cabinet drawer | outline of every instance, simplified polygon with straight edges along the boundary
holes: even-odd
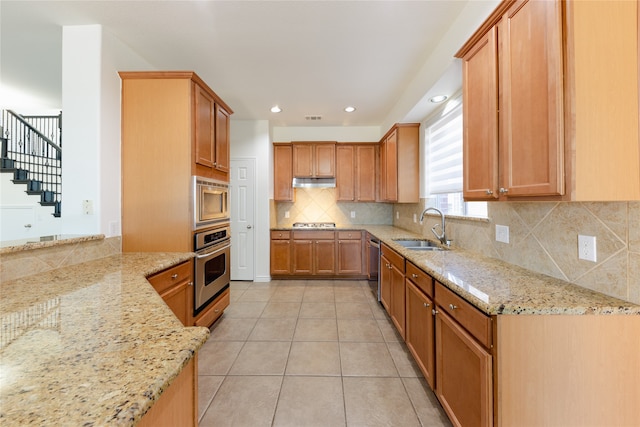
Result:
[[[293,232],[293,239],[299,239],[303,240],[307,239],[312,240],[330,240],[335,238],[335,231],[323,231],[309,230],[305,230],[299,231],[297,230]]]
[[[410,262],[406,262],[406,278],[410,279],[413,283],[427,295],[433,299],[433,278]]]
[[[338,234],[338,239],[343,240],[357,240],[361,239],[362,235],[363,234],[359,231],[353,230],[349,231],[339,231]]]
[[[436,304],[470,333],[482,344],[489,349],[492,344],[492,323],[491,318],[487,316],[462,298],[451,291],[439,282],[435,281],[435,296]]]
[[[183,281],[191,281],[192,277],[192,264],[190,260],[181,264],[148,277],[147,279],[158,293],[162,294],[171,287]]]
[[[194,322],[194,326],[200,326],[209,327],[222,315],[225,308],[229,306],[230,300],[230,290],[226,289],[214,302],[210,307],[203,312],[198,315]]]
[[[272,230],[271,233],[271,239],[274,240],[286,240],[290,239],[291,232],[286,230]]]
[[[384,244],[380,244],[381,251],[381,255],[383,256],[399,269],[403,274],[405,271],[405,260],[403,256],[399,254],[389,247]]]

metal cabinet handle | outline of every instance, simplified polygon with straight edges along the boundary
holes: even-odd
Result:
[[[504,188],[500,188],[499,191],[501,194],[505,194],[508,193],[508,189]]]
[[[453,304],[449,304],[449,308],[452,310],[454,310],[458,308],[457,306]]]
[[[193,282],[188,282],[188,286],[193,286]]]
[[[436,309],[432,309],[432,315],[434,315],[438,314],[438,311]]]
[[[423,303],[424,307],[426,308],[430,307],[430,304],[428,303]]]
[[[216,314],[220,312],[220,309],[214,309],[214,313],[216,313]]]
[[[419,276],[417,275],[418,274],[412,273],[412,277],[415,278],[417,278]]]
[[[489,189],[486,190],[486,195],[492,195],[493,193],[493,191]]]
[[[171,276],[172,279],[176,279],[178,276],[178,274],[176,273]]]

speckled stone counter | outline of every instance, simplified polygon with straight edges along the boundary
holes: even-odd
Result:
[[[18,252],[49,247],[72,244],[96,240],[102,240],[105,236],[101,234],[96,235],[56,235],[28,238],[17,240],[0,242],[0,255],[14,252]]]
[[[640,315],[640,306],[557,279],[530,271],[504,262],[455,248],[441,251],[418,251],[407,249],[394,242],[394,239],[423,239],[423,237],[408,231],[391,226],[362,226],[369,232],[431,276],[488,315],[511,314],[566,314],[570,315],[595,314],[631,314]]]
[[[138,422],[208,338],[208,328],[183,326],[144,277],[191,258],[192,253],[126,253],[0,283],[0,316],[2,323],[0,346],[0,424],[4,426],[44,425],[61,426],[133,425]]]

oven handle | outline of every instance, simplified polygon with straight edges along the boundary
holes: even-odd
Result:
[[[223,243],[207,249],[206,251],[202,250],[196,252],[196,259],[201,259],[209,257],[212,255],[227,249],[231,246],[229,241],[227,241]]]

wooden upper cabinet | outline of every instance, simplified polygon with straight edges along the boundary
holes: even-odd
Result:
[[[295,192],[292,186],[292,173],[293,149],[291,144],[275,144],[274,146],[274,201],[294,201]]]
[[[335,166],[336,142],[318,143],[299,143],[293,142],[293,177],[300,178],[331,178],[335,177]]]
[[[377,149],[375,144],[363,144],[356,146],[356,169],[355,196],[357,201],[362,202],[376,202],[376,155]]]
[[[463,169],[464,173],[463,186],[463,193],[466,200],[480,200],[497,198],[499,194],[498,189],[498,94],[497,29],[493,26],[482,39],[478,41],[462,59],[463,67],[463,90],[464,94],[463,105]]]
[[[381,201],[397,203],[417,203],[419,199],[419,124],[409,123],[411,124],[395,124],[380,141],[380,195]]]
[[[359,143],[357,144],[338,144],[336,148],[336,200],[341,201],[370,202],[376,202],[376,144],[370,143]]]
[[[336,201],[355,201],[355,183],[356,179],[354,146],[350,145],[340,145],[336,147]]]
[[[638,93],[638,2],[617,0],[607,2],[507,0],[500,5],[456,55],[463,59],[464,139],[464,195],[466,200],[525,200],[531,197],[539,200],[611,201],[640,199],[640,161]]]
[[[193,174],[228,181],[228,175],[230,159],[229,140],[229,126],[231,110],[203,83],[195,80],[193,84],[194,112],[194,138],[194,169]]]
[[[562,7],[560,2],[528,0],[515,3],[507,10],[499,24],[499,40],[500,86],[502,94],[500,99],[501,123],[500,159],[501,191],[508,197],[540,195],[551,196],[564,194],[563,84],[562,21]]]
[[[215,106],[215,158],[214,167],[218,170],[225,172],[229,172],[230,162],[229,135],[230,117],[229,113],[224,108],[217,103]]]
[[[195,122],[195,163],[208,168],[213,168],[215,160],[214,142],[215,134],[215,102],[212,96],[200,86],[194,83],[195,112],[194,116]]]

